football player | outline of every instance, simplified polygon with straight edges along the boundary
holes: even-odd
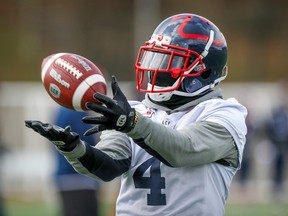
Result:
[[[87,131],[85,135],[102,132],[100,139],[96,146],[92,147],[79,139],[79,135],[72,131],[70,127],[62,128],[51,124],[38,121],[26,121],[26,126],[31,128],[43,136],[49,139],[79,173],[97,179],[109,181],[121,175],[121,186],[116,205],[116,215],[121,216],[134,215],[197,216],[219,216],[224,215],[225,205],[232,179],[241,164],[246,132],[245,118],[247,114],[246,108],[237,102],[235,98],[223,99],[221,91],[218,85],[227,75],[227,46],[225,38],[218,28],[210,20],[198,15],[185,13],[172,16],[160,23],[153,33],[150,39],[140,48],[135,66],[137,87],[138,91],[145,93],[145,98],[142,102],[136,101],[128,101],[118,86],[116,78],[112,77],[113,98],[96,93],[94,97],[105,105],[98,105],[92,102],[87,104],[88,108],[97,113],[97,115],[83,118],[84,123],[93,124],[93,128]]]

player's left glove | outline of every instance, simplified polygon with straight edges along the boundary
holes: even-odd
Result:
[[[64,128],[59,127],[59,126],[48,123],[43,123],[40,121],[36,121],[26,120],[25,122],[25,126],[32,129],[39,134],[44,137],[51,141],[51,142],[61,150],[65,151],[69,151],[73,150],[76,146],[80,139],[78,134],[72,131],[70,126],[68,126]]]
[[[136,113],[135,109],[131,108],[125,96],[119,87],[115,76],[112,76],[112,81],[111,86],[113,94],[113,99],[99,93],[95,93],[93,97],[103,103],[103,105],[99,105],[91,102],[88,102],[86,105],[89,109],[103,115],[99,116],[87,116],[82,119],[84,123],[95,124],[95,126],[84,133],[85,136],[88,136],[94,133],[100,132],[104,130],[109,130],[114,129],[118,131],[124,132],[128,132],[132,130],[136,123],[138,118],[138,114]]]

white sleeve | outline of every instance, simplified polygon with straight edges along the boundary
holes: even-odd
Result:
[[[247,132],[245,121],[247,110],[233,98],[227,100],[219,99],[215,99],[203,102],[195,107],[181,118],[177,123],[178,127],[174,129],[165,126],[139,114],[139,118],[135,127],[128,135],[135,139],[143,138],[145,144],[154,150],[172,166],[194,166],[215,161],[222,160],[229,162],[231,166],[236,167],[240,164],[245,142],[245,136]]]
[[[228,161],[232,166],[237,166],[237,150],[234,144],[234,141],[231,135],[224,127],[219,124],[211,122],[196,122],[188,126],[184,129],[178,130],[173,129],[152,121],[148,118],[139,115],[139,118],[136,126],[128,135],[135,139],[143,138],[145,143],[163,157],[172,167],[193,166],[213,162],[223,159]]]

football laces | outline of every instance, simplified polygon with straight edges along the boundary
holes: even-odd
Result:
[[[65,60],[61,58],[59,58],[54,62],[68,72],[72,75],[77,79],[81,79],[79,78],[84,74],[82,73],[74,66]]]

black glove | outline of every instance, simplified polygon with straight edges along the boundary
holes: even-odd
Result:
[[[27,120],[29,121],[25,121],[25,126],[29,128],[32,128],[33,130],[49,140],[61,150],[66,151],[70,151],[74,149],[80,139],[78,134],[74,132],[71,131],[71,127],[66,125],[65,129],[62,128],[56,125],[54,125],[47,123],[43,123],[39,121],[35,121]]]
[[[113,99],[99,93],[95,93],[93,97],[103,103],[106,106],[96,104],[89,101],[86,105],[89,109],[101,114],[103,116],[87,116],[82,119],[84,123],[94,124],[97,125],[87,131],[83,134],[86,136],[105,130],[109,130],[114,129],[123,132],[127,132],[131,131],[134,127],[138,119],[138,115],[135,111],[129,104],[125,96],[119,87],[115,76],[112,76],[112,81],[111,86],[113,94]]]

